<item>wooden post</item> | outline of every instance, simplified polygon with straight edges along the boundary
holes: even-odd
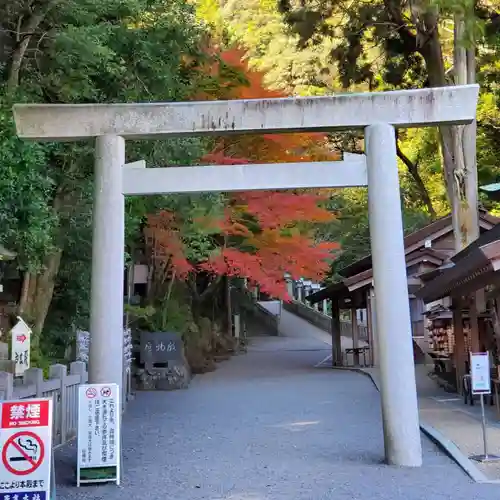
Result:
[[[466,373],[466,347],[463,327],[462,308],[462,299],[455,298],[453,301],[452,317],[455,342],[454,351],[454,361],[456,370],[457,392],[461,395],[463,390],[462,383],[463,377]]]
[[[372,348],[372,358],[373,366],[378,367],[380,366],[380,362],[378,338],[379,333],[378,331],[376,309],[376,296],[373,286],[370,290],[371,317],[372,333],[372,339],[373,343]]]
[[[9,400],[13,399],[13,374],[8,372],[0,371],[0,401],[4,400]]]
[[[69,405],[67,389],[67,369],[66,365],[56,364],[49,367],[49,379],[58,379],[60,382],[60,389],[59,398],[53,398],[54,409],[55,435],[53,438],[57,444],[64,444],[68,438],[67,406]]]
[[[35,389],[35,397],[43,397],[43,383],[44,385],[43,370],[40,368],[30,368],[24,372],[23,377],[23,385],[33,385]]]
[[[228,276],[226,279],[226,304],[227,312],[226,310],[227,316],[227,334],[230,339],[233,335],[233,323],[232,312],[231,289],[231,282]]]
[[[473,296],[469,298],[469,308],[470,326],[471,344],[471,348],[472,352],[480,352],[481,350],[480,342],[479,337],[479,331],[478,318],[477,307],[474,294]]]
[[[359,351],[357,350],[359,347],[359,334],[357,320],[357,310],[354,306],[351,309],[351,326],[352,336],[353,358],[353,366],[359,366]]]
[[[373,324],[372,312],[371,293],[371,289],[366,294],[367,325],[368,341],[370,352],[369,350],[370,355],[369,359],[370,363],[369,362],[370,366],[374,366],[374,347]]]
[[[338,300],[334,298],[332,301],[331,333],[332,335],[332,366],[343,366],[342,352],[341,339],[340,316],[340,312]]]

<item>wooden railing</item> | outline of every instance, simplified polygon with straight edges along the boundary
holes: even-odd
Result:
[[[87,382],[88,376],[85,362],[77,361],[70,364],[69,373],[66,365],[58,364],[49,367],[49,379],[44,379],[43,370],[39,368],[29,368],[19,380],[14,380],[12,373],[0,372],[0,400],[6,400],[45,397],[52,398],[53,404],[53,445],[57,446],[65,443],[76,435],[78,422],[78,386]]]

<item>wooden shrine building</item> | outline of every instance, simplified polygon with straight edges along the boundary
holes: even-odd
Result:
[[[500,304],[500,224],[498,224],[456,255],[451,258],[448,264],[421,276],[424,286],[415,294],[427,304],[432,304],[448,297],[448,307],[434,308],[429,311],[435,337],[434,346],[435,355],[449,360],[447,374],[460,392],[463,386],[462,379],[469,371],[469,353],[489,351],[494,365],[499,366],[500,340],[499,308]]]
[[[423,362],[432,349],[429,343],[429,332],[427,326],[427,317],[426,302],[418,292],[427,283],[426,279],[447,264],[454,253],[454,245],[451,215],[447,215],[406,236],[404,240],[408,287],[415,359],[416,363]],[[375,327],[374,304],[376,299],[373,281],[372,259],[369,255],[340,270],[342,280],[310,295],[306,299],[312,304],[325,300],[331,301],[332,319],[332,357],[334,366],[342,366],[345,362],[345,354],[342,350],[341,343],[340,322],[341,310],[351,310],[351,318],[356,317],[355,311],[365,308],[366,312],[371,365],[378,365],[379,360],[376,345],[377,332]],[[487,234],[500,220],[481,209],[479,214],[481,234]],[[358,348],[357,326],[355,321],[352,326],[353,347]]]

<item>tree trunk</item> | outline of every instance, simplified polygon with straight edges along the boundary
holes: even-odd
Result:
[[[438,27],[438,17],[436,12],[428,11],[422,17],[422,21],[415,21],[418,30],[417,39],[417,49],[424,59],[427,68],[428,82],[430,87],[443,87],[448,85],[448,81],[446,75],[442,50]],[[453,174],[455,161],[454,156],[455,147],[454,130],[453,126],[439,126],[441,151],[443,162],[444,179],[445,179],[450,205],[453,205],[452,200],[454,199],[453,190]]]
[[[36,287],[32,296],[31,313],[33,324],[33,328],[34,332],[39,334],[42,332],[52,299],[56,280],[60,266],[63,250],[57,249],[45,259],[44,264],[45,268],[43,272],[36,277]]]
[[[15,91],[19,84],[21,68],[27,50],[32,37],[34,33],[39,27],[45,18],[50,9],[54,7],[58,0],[46,0],[39,3],[32,11],[29,17],[23,22],[19,24],[19,28],[16,34],[16,45],[12,53],[7,79],[7,88],[9,92]]]
[[[455,234],[455,245],[457,253],[479,237],[477,181],[476,148],[476,126],[475,121],[469,125],[457,126],[456,143],[455,168],[454,175],[457,186],[456,190],[458,195],[457,203],[458,224],[461,232]],[[465,38],[465,29],[464,16],[461,12],[455,15],[454,40],[454,72],[456,85],[464,85],[475,82],[475,56],[472,61],[469,53],[469,58],[464,46]]]
[[[30,283],[33,275],[26,270],[23,274],[22,288],[17,312],[19,316],[22,316],[29,305],[30,297],[31,299],[30,292]]]
[[[42,332],[52,299],[56,280],[60,265],[63,252],[62,249],[58,249],[44,259],[44,270],[37,274],[25,272],[23,282],[20,302],[18,308],[18,314],[28,320],[31,324],[35,333],[39,334]]]
[[[479,228],[477,208],[477,169],[475,159],[475,124],[465,126],[440,126],[440,137],[444,174],[451,211],[455,245],[455,251],[459,251],[479,236]],[[417,40],[425,40],[418,49],[425,61],[428,73],[428,79],[430,87],[440,87],[448,85],[445,70],[438,25],[438,13],[433,9],[428,9],[426,13],[421,16],[421,21],[416,23],[418,32]],[[467,81],[467,74],[472,75],[476,73],[471,70],[467,71],[465,51],[461,46],[463,39],[463,24],[462,19],[458,18],[455,24],[455,71],[457,84],[472,83]]]
[[[53,296],[54,289],[62,258],[63,250],[64,227],[60,226],[54,239],[60,245],[53,252],[45,256],[42,269],[38,274],[29,273],[25,273],[23,280],[20,302],[18,308],[19,314],[23,314],[31,324],[35,334],[40,334],[43,329]],[[65,205],[68,193],[60,186],[56,191],[52,204],[52,208],[55,213],[59,213]]]

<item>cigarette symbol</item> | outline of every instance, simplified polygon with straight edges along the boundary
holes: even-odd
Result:
[[[28,438],[23,438],[21,437],[17,439],[18,445],[29,453],[27,457],[23,456],[18,456],[10,457],[9,460],[11,462],[18,462],[31,460],[35,460],[38,452],[38,446],[32,439]]]

